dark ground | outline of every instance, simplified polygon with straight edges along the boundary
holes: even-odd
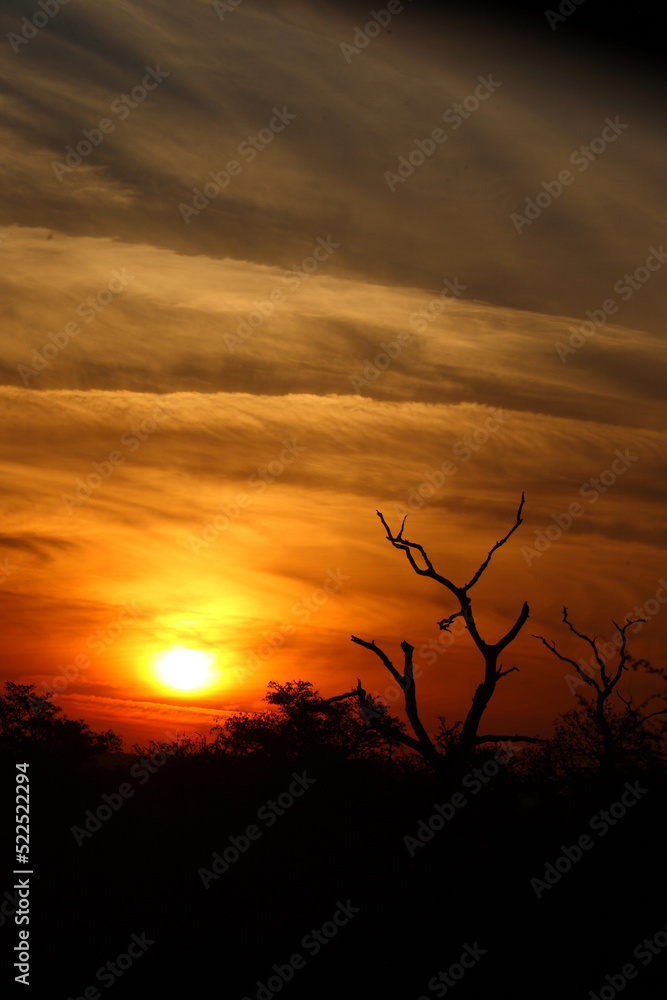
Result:
[[[656,955],[646,966],[632,951],[666,927],[664,778],[634,775],[648,791],[602,836],[588,825],[596,813],[619,799],[628,776],[605,788],[598,781],[564,795],[546,787],[520,785],[503,769],[477,794],[464,787],[467,804],[411,858],[403,839],[453,794],[424,773],[405,775],[371,762],[315,767],[303,763],[172,757],[143,783],[127,760],[116,770],[87,765],[67,766],[52,759],[31,761],[31,986],[16,986],[17,995],[74,1000],[93,987],[106,997],[180,997],[268,1000],[259,987],[297,952],[306,960],[287,983],[272,980],[272,995],[320,1000],[336,997],[413,1000],[448,995],[460,1000],[495,997],[583,998],[612,996],[609,980],[631,961],[638,973],[619,990],[627,1000],[646,1000],[664,995],[667,954]],[[529,881],[587,832],[594,846],[539,899]],[[78,847],[72,830],[126,781],[135,793]],[[199,873],[252,823],[262,832],[227,870],[205,888]],[[349,902],[360,911],[314,954],[301,940]],[[270,827],[261,807],[289,789],[295,771],[316,780]],[[428,981],[458,961],[466,947],[485,951],[459,981],[446,988]],[[152,942],[118,979],[102,967],[126,951],[133,934]],[[8,816],[2,890],[12,890],[13,833]],[[18,929],[9,915],[0,930],[6,956],[16,943]],[[13,795],[13,768],[3,768],[3,789]],[[14,977],[5,958],[2,989]]]

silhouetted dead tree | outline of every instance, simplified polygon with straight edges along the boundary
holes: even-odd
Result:
[[[424,756],[438,770],[445,758],[431,743],[432,750],[428,748],[428,744],[421,742],[407,734],[393,722],[387,722],[388,711],[385,706],[369,696],[358,679],[357,687],[350,691],[327,699],[327,703],[352,698],[357,700],[360,713],[367,727],[375,731],[391,744],[398,743]]]
[[[459,602],[459,610],[438,622],[440,629],[447,632],[458,616],[462,618],[468,631],[484,659],[484,678],[475,691],[470,708],[457,739],[446,758],[434,745],[419,718],[412,659],[413,647],[404,640],[401,644],[405,660],[403,675],[396,669],[387,654],[374,643],[352,636],[352,641],[374,652],[382,661],[404,692],[406,713],[416,738],[402,734],[401,742],[415,750],[438,769],[456,769],[470,758],[475,748],[484,743],[503,741],[537,743],[543,742],[539,737],[512,735],[478,735],[478,729],[484,712],[500,679],[518,668],[501,669],[497,662],[504,649],[516,638],[529,616],[529,606],[525,602],[518,617],[504,636],[495,643],[488,643],[480,635],[472,606],[470,592],[486,570],[494,553],[505,544],[522,522],[521,514],[525,499],[523,493],[514,525],[493,547],[468,583],[458,586],[437,571],[422,545],[404,538],[405,517],[398,535],[393,535],[381,512],[377,512],[392,545],[405,553],[410,564],[418,575],[435,580],[451,592]],[[368,724],[382,732],[382,720],[370,716],[364,702],[365,694],[359,681],[357,690],[342,697],[348,697],[356,694]]]
[[[573,666],[582,679],[594,692],[594,701],[591,707],[584,699],[578,699],[588,709],[601,738],[600,769],[603,774],[609,776],[613,774],[619,751],[618,743],[620,736],[610,717],[611,712],[608,702],[622,676],[624,670],[629,670],[628,662],[626,629],[646,619],[627,620],[623,627],[613,623],[620,637],[619,660],[617,667],[609,669],[607,664],[596,643],[596,638],[592,638],[576,629],[568,618],[567,608],[564,606],[562,619],[572,633],[592,647],[595,661],[599,670],[599,679],[586,673],[579,664],[569,657],[562,655],[556,648],[555,643],[550,642],[542,636],[536,636],[558,659]],[[638,706],[634,706],[631,699],[626,699],[616,690],[617,697],[625,704],[628,721],[622,728],[622,735],[626,737],[635,730],[643,726],[649,719],[667,713],[667,708],[644,715],[640,711],[647,701]]]
[[[442,765],[443,757],[431,740],[419,718],[417,706],[415,683],[413,673],[413,658],[414,647],[405,641],[400,644],[404,655],[404,669],[402,674],[396,669],[387,655],[376,644],[374,640],[370,643],[353,635],[352,641],[372,651],[378,656],[394,678],[403,692],[405,703],[405,711],[417,740],[403,734],[399,740],[395,733],[391,734],[393,738],[417,751],[433,766],[438,770]],[[357,695],[362,716],[371,728],[376,728],[378,732],[383,733],[383,723],[371,709],[365,692],[358,681]]]

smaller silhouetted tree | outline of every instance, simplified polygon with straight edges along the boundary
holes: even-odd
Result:
[[[67,757],[73,759],[91,758],[103,753],[117,751],[122,748],[122,739],[111,730],[100,733],[92,731],[85,722],[61,717],[62,709],[52,704],[50,694],[38,695],[33,684],[23,685],[8,681],[5,685],[5,692],[0,697],[0,750],[12,754],[37,753],[43,756]]]
[[[645,709],[655,698],[666,697],[658,693],[651,695],[638,705],[634,703],[632,695],[627,698],[617,689],[625,671],[648,667],[647,672],[661,675],[664,681],[664,671],[652,667],[645,661],[634,660],[627,652],[627,629],[645,619],[628,620],[621,627],[614,622],[618,642],[614,649],[618,654],[618,662],[612,666],[597,639],[577,630],[568,617],[568,611],[564,606],[562,620],[573,634],[590,646],[597,671],[587,672],[580,663],[558,651],[554,643],[541,636],[536,636],[558,659],[573,666],[590,696],[576,695],[581,709],[567,712],[556,720],[554,737],[549,750],[556,767],[571,773],[590,769],[592,763],[596,763],[602,776],[611,777],[621,768],[632,762],[644,766],[659,757],[662,728],[646,725],[652,720],[667,713],[667,707],[646,714]],[[611,699],[614,693],[625,707],[620,710]]]
[[[239,757],[262,754],[276,759],[337,761],[368,758],[386,750],[385,742],[378,734],[363,723],[354,707],[346,702],[347,695],[324,699],[309,681],[294,680],[281,684],[274,681],[270,682],[265,700],[273,709],[256,713],[236,713],[214,727],[210,732],[215,733],[214,745],[219,751]],[[373,710],[389,718],[386,707],[373,701]],[[399,720],[390,720],[400,732],[402,727]]]

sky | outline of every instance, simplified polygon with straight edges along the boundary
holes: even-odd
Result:
[[[418,577],[386,537],[375,511],[424,546],[439,572],[461,585],[512,525],[524,492],[523,523],[496,556],[472,595],[484,636],[493,642],[507,631],[527,599],[531,617],[502,662],[520,669],[502,680],[485,717],[484,731],[548,733],[554,716],[577,705],[564,668],[535,636],[543,635],[575,659],[587,653],[561,622],[564,604],[578,629],[607,641],[628,616],[647,618],[629,634],[629,652],[661,665],[666,629],[664,326],[667,220],[664,186],[663,82],[647,45],[652,29],[647,7],[637,3],[632,26],[616,6],[588,2],[557,18],[535,4],[518,5],[513,18],[481,5],[377,5],[282,2],[45,0],[45,10],[9,0],[0,14],[1,137],[0,244],[3,321],[0,337],[1,460],[0,595],[5,610],[0,678],[48,688],[66,714],[140,742],[208,729],[230,712],[260,710],[269,680],[307,679],[328,697],[362,684],[401,712],[398,694],[381,662],[349,638],[374,639],[399,665],[402,639],[416,647],[418,697],[426,725],[463,718],[482,675],[479,655],[465,635],[444,646],[437,622],[458,608],[445,588]],[[210,681],[190,690],[174,688],[160,674],[160,657],[177,647],[206,655]],[[652,689],[633,674],[636,694]]]

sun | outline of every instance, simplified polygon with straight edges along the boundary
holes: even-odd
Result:
[[[156,654],[154,661],[154,668],[161,682],[173,688],[181,690],[193,690],[210,686],[214,680],[211,670],[214,657],[204,652],[184,647],[175,647],[169,650]]]

